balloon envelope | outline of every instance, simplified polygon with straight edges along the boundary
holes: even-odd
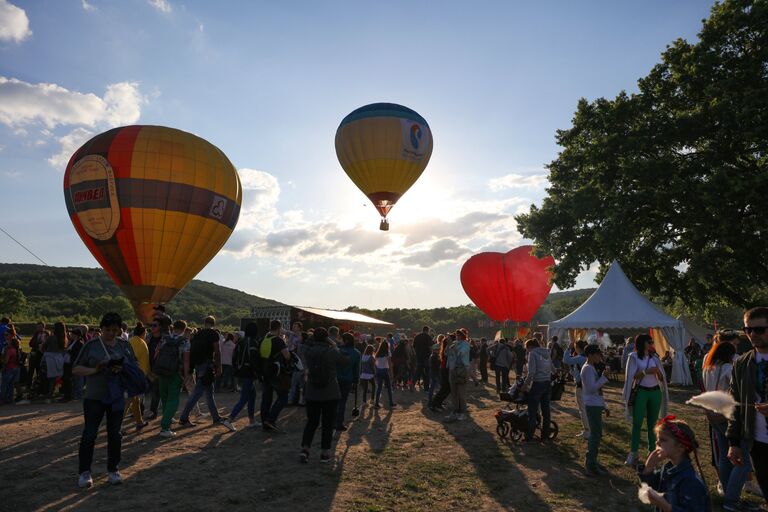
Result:
[[[391,103],[377,103],[358,108],[343,119],[336,133],[335,144],[337,156],[342,167],[353,182],[372,202],[382,217],[386,216],[397,201],[418,179],[428,164],[433,148],[432,133],[425,119],[409,108]]]
[[[64,175],[64,195],[70,218],[82,240],[105,270],[131,301],[139,319],[149,320],[153,305],[170,301],[210,260],[227,241],[238,220],[242,198],[242,189],[236,169],[219,149],[201,138],[179,130],[157,126],[127,126],[102,133],[84,144],[71,158]]]
[[[461,270],[460,279],[466,293],[478,308],[495,321],[504,321],[529,322],[546,298],[551,288],[550,274],[546,269],[556,264],[550,255],[540,259],[530,254],[534,246],[522,246],[505,253],[487,252],[474,255],[465,262]]]

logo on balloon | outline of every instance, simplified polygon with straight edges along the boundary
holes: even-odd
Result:
[[[422,131],[421,127],[417,124],[412,124],[410,131],[410,140],[412,145],[414,149],[419,149],[419,145],[422,135]]]
[[[214,197],[209,214],[212,217],[219,220],[222,220],[224,216],[227,204],[227,199],[223,197],[219,196],[214,196]]]
[[[113,236],[120,222],[120,211],[113,169],[107,160],[99,155],[88,155],[81,159],[72,167],[69,178],[69,202],[77,216],[83,230],[90,236],[98,240],[108,240]]]

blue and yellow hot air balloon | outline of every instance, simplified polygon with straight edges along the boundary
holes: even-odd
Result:
[[[382,216],[380,230],[389,230],[387,214],[399,199],[418,179],[428,164],[433,148],[432,133],[425,119],[416,112],[401,105],[389,103],[375,103],[358,108],[344,118],[337,130],[335,141],[336,153],[342,167],[355,184],[373,203]]]

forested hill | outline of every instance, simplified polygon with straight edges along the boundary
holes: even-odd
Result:
[[[118,311],[128,322],[135,319],[130,303],[102,269],[72,267],[54,267],[26,264],[0,264],[0,315],[11,315],[16,322],[31,322],[41,319],[48,321],[61,320],[71,323],[95,323],[105,311]],[[194,279],[168,306],[169,313],[175,318],[180,318],[197,323],[208,314],[214,314],[221,325],[239,327],[241,318],[249,316],[251,306],[281,305],[280,302],[251,295],[241,291]],[[396,324],[398,328],[413,330],[427,324],[441,331],[461,326],[493,332],[498,326],[487,324],[487,317],[473,305],[446,308],[369,310],[353,306],[349,308]],[[533,319],[533,323],[546,323],[566,315],[578,307],[595,290],[583,289],[550,294]]]
[[[48,320],[61,319],[71,322],[93,323],[106,310],[116,310],[128,320],[133,320],[133,311],[128,301],[103,269],[71,267],[54,267],[26,264],[0,264],[0,314],[11,314],[16,321],[33,321],[39,318]],[[207,314],[214,314],[223,325],[240,326],[240,318],[248,316],[251,306],[264,305],[280,305],[280,302],[251,295],[241,291],[194,279],[182,292],[167,305],[174,318],[182,318],[198,322]]]

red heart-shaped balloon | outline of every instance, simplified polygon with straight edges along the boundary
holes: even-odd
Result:
[[[496,321],[510,320],[520,322],[529,322],[548,295],[551,288],[550,273],[547,269],[556,263],[550,255],[540,259],[531,254],[533,247],[529,245],[516,248],[506,253],[488,252],[476,254],[467,260],[462,267],[460,277],[463,289],[476,306],[492,319]]]

